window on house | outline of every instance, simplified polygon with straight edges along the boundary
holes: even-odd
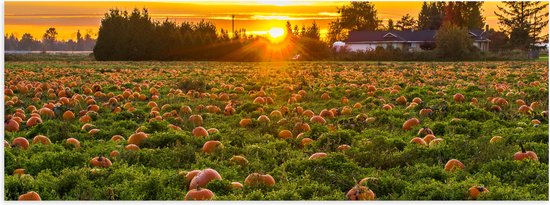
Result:
[[[415,43],[411,43],[410,46],[412,48],[416,48],[417,46],[417,44]]]

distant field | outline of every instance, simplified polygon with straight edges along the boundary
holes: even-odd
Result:
[[[86,61],[79,62],[59,61],[5,62],[5,174],[4,178],[5,200],[16,200],[22,194],[35,190],[43,200],[183,200],[191,188],[209,189],[217,200],[344,200],[355,197],[385,200],[548,200],[548,62],[461,62],[457,63],[343,62],[287,62],[265,63],[187,62],[106,62]],[[453,158],[460,162],[452,166]],[[524,155],[520,143],[526,151]]]

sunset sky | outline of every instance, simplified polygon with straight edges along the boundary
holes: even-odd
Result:
[[[77,30],[80,29],[82,33],[90,32],[97,33],[100,24],[100,20],[109,9],[114,8],[129,10],[146,7],[153,19],[161,21],[167,18],[178,22],[187,21],[196,22],[202,19],[214,22],[218,28],[231,29],[231,15],[235,14],[235,29],[244,28],[248,31],[255,34],[263,34],[275,27],[284,27],[286,20],[290,21],[292,25],[310,25],[314,20],[320,25],[322,36],[327,32],[329,22],[337,17],[337,8],[348,2],[323,2],[315,1],[270,0],[266,1],[220,1],[216,2],[182,1],[148,2],[144,1],[126,2],[40,2],[18,1],[5,1],[5,33],[13,33],[18,37],[27,32],[32,34],[36,38],[40,38],[49,27],[55,27],[59,34],[59,39],[75,39]],[[396,21],[408,13],[416,18],[423,2],[374,2],[379,18],[384,20],[384,25],[389,18]],[[491,27],[498,27],[497,19],[493,12],[497,10],[497,2],[485,2],[483,6],[483,14]]]

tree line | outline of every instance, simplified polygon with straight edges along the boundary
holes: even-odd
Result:
[[[24,33],[21,38],[17,38],[13,33],[9,35],[7,33],[4,37],[5,46],[5,50],[10,51],[91,51],[95,45],[95,39],[92,38],[91,32],[87,32],[83,36],[79,29],[76,34],[76,40],[70,39],[65,41],[58,39],[58,34],[55,28],[53,27],[48,29],[47,29],[40,40],[36,39],[32,34],[28,33]]]
[[[274,50],[269,40],[262,36],[247,35],[245,29],[238,29],[231,37],[228,30],[221,29],[218,33],[216,25],[208,21],[203,20],[197,23],[185,22],[178,24],[168,19],[161,22],[152,20],[146,8],[140,10],[135,8],[131,13],[117,9],[112,9],[102,18],[96,45],[94,49],[94,55],[97,60],[217,60],[240,61],[263,61],[275,58],[285,60],[301,52],[304,59],[319,59],[326,56],[326,52],[320,52],[316,50],[327,51],[328,46],[320,40],[320,28],[315,22],[310,26],[302,25],[302,30],[298,32],[297,26],[293,31],[289,22],[287,22],[287,35],[284,41],[285,49]]]

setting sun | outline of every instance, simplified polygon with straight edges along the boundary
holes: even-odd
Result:
[[[280,28],[273,28],[269,30],[269,34],[271,41],[276,42],[280,42],[285,33],[284,29]]]

